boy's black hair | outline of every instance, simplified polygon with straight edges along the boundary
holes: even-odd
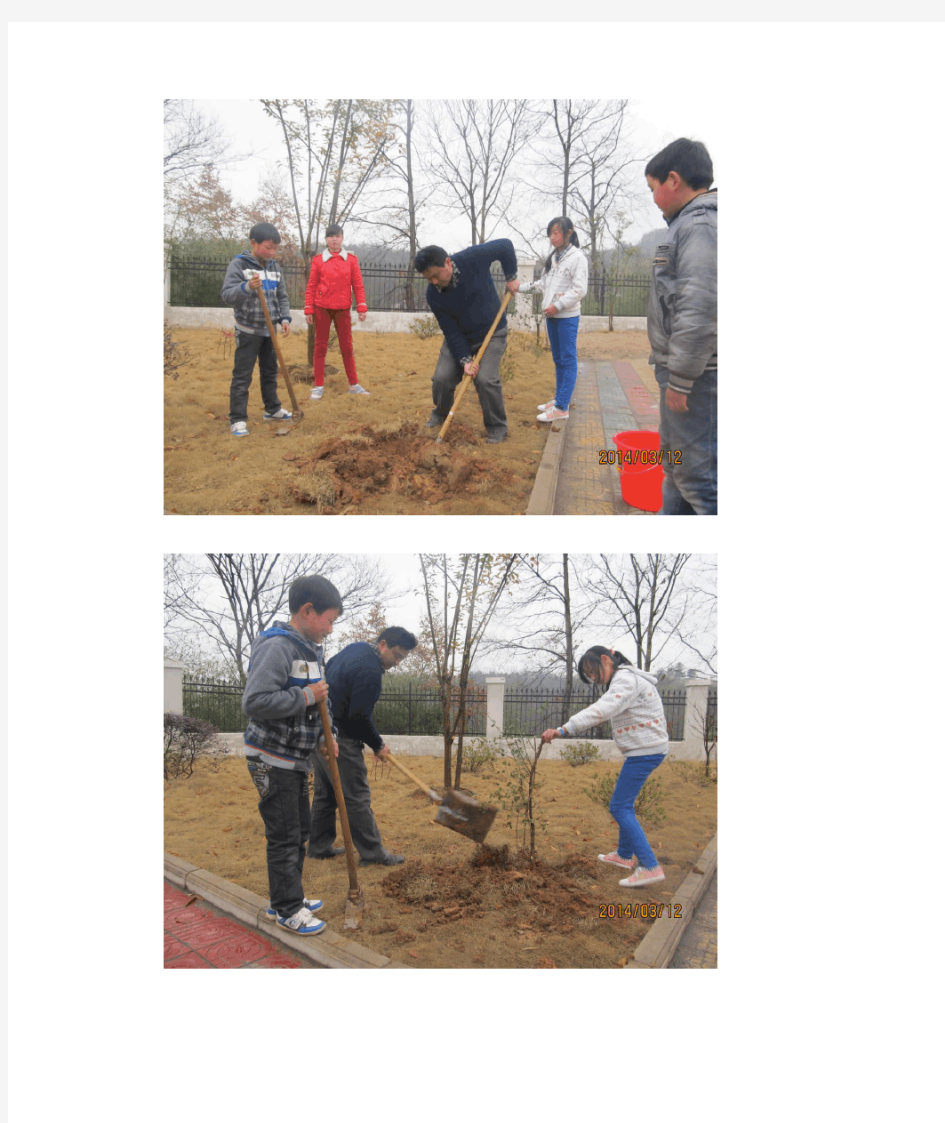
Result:
[[[278,231],[274,225],[270,223],[262,222],[253,226],[249,233],[250,240],[258,244],[270,240],[277,244],[281,243],[281,239]]]
[[[339,234],[343,235],[344,231],[342,226],[338,224],[330,224],[325,231],[325,238]]]
[[[552,229],[556,226],[560,228],[563,234],[568,235],[570,231],[569,243],[577,248],[580,244],[572,222],[570,219],[564,216],[560,216],[553,219],[549,222],[545,233],[550,237]],[[546,259],[544,266],[544,273],[550,270],[553,256],[556,251],[552,251]]]
[[[423,274],[429,267],[440,267],[444,265],[449,254],[442,247],[435,245],[430,245],[419,250],[414,259],[414,267],[417,272]]]
[[[415,636],[404,628],[396,626],[391,626],[382,631],[377,638],[377,643],[384,641],[388,648],[399,647],[407,651],[413,650],[417,645],[417,640]]]
[[[593,681],[587,677],[587,671],[591,669],[599,672],[601,668],[601,655],[607,655],[612,661],[615,668],[624,664],[630,664],[630,661],[622,653],[611,650],[603,646],[597,645],[587,650],[578,661],[578,674],[584,684],[589,684]]]
[[[298,577],[289,587],[289,611],[293,615],[309,602],[319,615],[332,608],[337,608],[339,617],[343,611],[342,598],[335,586],[326,578],[319,575]]]
[[[705,146],[701,142],[679,137],[650,159],[643,174],[661,183],[665,183],[671,171],[675,171],[689,187],[698,190],[710,187],[713,181],[713,163]]]

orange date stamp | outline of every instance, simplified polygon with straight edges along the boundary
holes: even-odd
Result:
[[[650,466],[677,465],[682,463],[682,450],[628,449],[626,450],[598,450],[599,456],[599,465],[614,465],[620,467],[626,464],[640,464]]]
[[[654,902],[644,903],[636,902],[624,904],[599,904],[599,918],[604,919],[634,918],[645,919],[659,919],[665,915],[670,919],[682,918],[682,904],[666,904]]]

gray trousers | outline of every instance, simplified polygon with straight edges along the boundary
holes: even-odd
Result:
[[[384,849],[381,837],[371,806],[371,796],[362,743],[339,735],[338,740],[339,755],[337,759],[345,805],[353,842],[362,859],[372,860],[380,857]],[[314,787],[309,845],[309,856],[327,853],[335,843],[337,805],[328,764],[321,752],[317,750],[314,754],[315,766],[313,772]]]
[[[506,437],[508,428],[499,369],[500,362],[507,345],[507,329],[496,332],[489,344],[481,362],[479,371],[473,383],[479,398],[487,436],[502,439]],[[436,368],[432,379],[434,407],[429,421],[441,426],[445,422],[453,403],[455,391],[463,376],[463,369],[449,350],[445,340],[440,351]]]

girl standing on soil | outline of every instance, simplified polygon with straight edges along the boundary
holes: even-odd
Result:
[[[634,804],[647,778],[665,758],[669,739],[661,698],[656,688],[657,677],[632,666],[622,653],[596,645],[583,654],[578,664],[578,673],[583,682],[607,685],[607,691],[597,702],[575,715],[561,728],[544,730],[542,740],[547,742],[592,728],[606,720],[611,720],[614,741],[624,757],[624,763],[616,782],[609,809],[618,826],[618,845],[614,852],[598,855],[600,861],[627,869],[629,875],[618,882],[620,886],[629,888],[664,880],[664,874],[635,815]]]
[[[542,276],[536,281],[520,284],[518,292],[541,291],[547,304],[543,309],[556,373],[556,388],[554,398],[538,407],[538,420],[544,423],[566,418],[577,377],[577,337],[580,318],[580,303],[588,288],[588,266],[586,256],[578,250],[579,242],[571,220],[562,216],[551,220],[546,231],[554,250],[545,261]]]
[[[323,395],[326,356],[331,324],[335,324],[338,341],[351,394],[369,394],[358,382],[354,357],[350,314],[352,288],[355,294],[359,321],[365,321],[367,312],[364,286],[356,255],[342,249],[343,227],[332,224],[326,230],[326,249],[312,259],[310,276],[305,297],[305,319],[308,324],[316,323],[316,339],[313,358],[313,387],[310,398],[318,401]]]

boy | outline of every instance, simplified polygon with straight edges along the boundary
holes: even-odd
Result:
[[[668,240],[659,246],[653,261],[652,283],[647,306],[647,330],[652,349],[650,357],[660,389],[660,444],[665,452],[662,515],[717,514],[717,190],[711,189],[714,167],[704,144],[680,137],[652,158],[645,168],[646,181],[669,226]]]
[[[321,673],[323,654],[321,645],[343,610],[342,599],[333,584],[322,576],[309,576],[296,579],[289,588],[290,619],[262,632],[253,643],[242,708],[250,719],[244,737],[248,770],[260,796],[259,811],[265,826],[270,903],[268,913],[278,924],[300,935],[314,935],[324,930],[325,924],[313,917],[323,901],[304,898],[302,874],[310,826],[308,775],[313,771],[313,758],[324,738],[318,706],[330,693]]]
[[[404,861],[403,857],[385,849],[371,805],[371,794],[364,757],[365,744],[373,750],[376,760],[385,763],[389,750],[373,721],[372,714],[381,692],[383,674],[398,665],[417,645],[416,637],[404,628],[393,626],[382,631],[375,643],[357,642],[348,645],[329,660],[326,670],[334,718],[339,730],[339,770],[352,839],[363,864],[397,865]],[[316,757],[309,858],[330,858],[339,852],[333,845],[335,834],[336,799],[327,766]]]
[[[291,320],[288,296],[282,271],[275,259],[281,239],[277,229],[271,223],[258,223],[249,231],[250,249],[233,259],[227,269],[221,291],[221,299],[234,306],[236,345],[230,395],[230,431],[236,437],[248,436],[247,421],[248,396],[254,366],[258,356],[260,384],[265,410],[264,420],[290,419],[291,413],[282,408],[277,389],[278,362],[257,292],[263,290],[274,326],[280,324],[283,335],[288,335]]]
[[[370,393],[359,384],[354,358],[350,314],[352,288],[355,292],[359,321],[366,320],[367,308],[364,286],[356,255],[342,249],[343,227],[333,223],[326,230],[326,251],[312,257],[310,276],[305,297],[305,320],[316,325],[316,339],[313,357],[313,387],[310,399],[320,400],[323,393],[325,374],[325,363],[331,324],[335,324],[337,337],[351,394],[366,395]]]
[[[507,342],[507,316],[503,315],[479,366],[473,361],[501,305],[490,272],[492,262],[498,260],[503,268],[507,291],[518,291],[517,260],[512,241],[503,238],[471,247],[450,258],[442,247],[431,245],[419,250],[413,266],[429,282],[425,297],[445,336],[433,377],[433,408],[427,427],[442,427],[452,407],[455,390],[465,373],[473,378],[482,410],[488,443],[501,443],[506,439],[508,427],[499,372],[499,364]]]

